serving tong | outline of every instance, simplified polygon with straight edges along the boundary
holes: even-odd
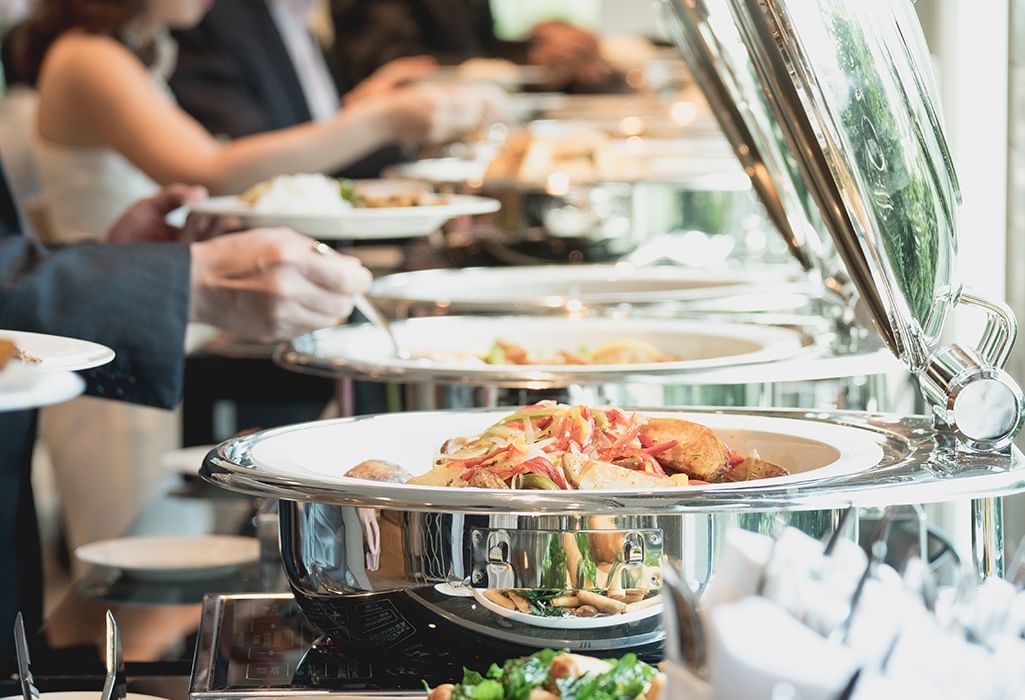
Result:
[[[123,700],[127,694],[125,667],[119,628],[112,612],[109,609],[106,613],[105,649],[105,678],[100,700]],[[35,685],[30,666],[31,661],[23,617],[20,611],[16,617],[14,628],[14,638],[18,669],[18,678],[23,700],[39,700],[41,696]]]

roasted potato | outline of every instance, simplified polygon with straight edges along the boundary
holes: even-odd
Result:
[[[410,475],[399,466],[395,464],[379,460],[365,460],[344,474],[349,477],[375,481],[403,483],[409,480]]]
[[[718,480],[722,482],[737,482],[790,475],[788,471],[782,467],[761,459],[756,456],[746,458],[740,463],[726,469]]]

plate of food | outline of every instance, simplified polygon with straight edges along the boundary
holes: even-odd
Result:
[[[78,396],[84,389],[84,382],[78,375],[66,370],[42,371],[33,363],[24,359],[25,355],[16,344],[8,340],[0,339],[0,411],[26,410],[62,402]]]
[[[109,363],[116,356],[112,349],[94,342],[74,338],[21,331],[0,329],[0,342],[4,343],[5,350],[0,350],[0,355],[4,355],[13,362],[42,371],[79,371],[94,368]]]
[[[580,503],[572,494],[590,492],[609,499],[616,493],[652,494],[681,499],[694,491],[780,487],[830,477],[854,474],[878,465],[884,456],[880,434],[844,425],[759,415],[673,410],[633,411],[608,406],[562,405],[547,401],[516,410],[415,412],[319,422],[271,430],[246,438],[246,456],[256,468],[246,468],[246,477],[312,488],[321,497],[343,502],[419,503],[439,507],[452,503],[490,508],[487,493],[500,494],[508,509],[525,508],[563,496],[571,507]]]
[[[427,700],[457,700],[462,698],[499,699],[518,699],[558,700],[566,698],[653,700],[660,700],[667,696],[668,686],[666,676],[656,668],[639,659],[634,653],[627,654],[618,659],[602,659],[560,651],[545,649],[526,657],[508,660],[501,665],[495,664],[483,672],[465,668],[461,682],[442,684],[429,689]]]
[[[662,614],[662,600],[659,594],[645,598],[645,592],[640,589],[625,589],[617,593],[568,588],[556,590],[520,590],[474,589],[474,598],[481,605],[496,615],[522,624],[553,629],[595,629],[633,623]]]
[[[457,217],[495,213],[501,206],[497,200],[480,196],[434,193],[426,183],[400,180],[376,180],[360,181],[340,180],[317,174],[281,175],[255,185],[239,196],[214,197],[195,207],[197,213],[238,218],[249,227],[287,227],[309,236],[327,240],[372,240],[419,237],[433,233],[449,220]]]
[[[322,330],[293,340],[278,356],[280,361],[302,371],[348,374],[388,381],[430,381],[508,386],[565,386],[569,383],[645,382],[664,377],[739,365],[765,363],[796,357],[804,350],[804,337],[796,331],[766,326],[669,319],[618,319],[603,317],[570,318],[551,316],[503,317],[436,316],[393,322],[392,328],[401,345],[411,354],[409,358],[394,357],[388,339],[376,326],[361,324]]]

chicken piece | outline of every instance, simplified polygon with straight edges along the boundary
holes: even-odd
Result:
[[[462,466],[456,465],[436,465],[434,468],[424,474],[410,478],[407,482],[408,484],[430,486],[464,487],[468,486],[468,482],[462,479],[461,477],[465,470]]]
[[[553,681],[560,678],[578,678],[587,674],[601,675],[611,669],[611,664],[603,660],[587,656],[575,654],[563,654],[553,658],[549,677]]]
[[[486,469],[476,469],[470,477],[467,484],[470,487],[490,489],[509,489],[509,486],[500,478],[492,472]]]
[[[456,685],[450,683],[440,685],[431,690],[426,700],[451,700],[455,686]]]
[[[665,673],[659,672],[652,680],[644,696],[645,700],[659,700],[668,694],[668,679]]]
[[[4,340],[0,340],[0,370],[12,359],[18,355],[18,349],[12,342]]]
[[[641,428],[640,435],[657,445],[676,440],[676,446],[658,454],[655,458],[664,469],[671,472],[682,472],[695,479],[712,482],[720,478],[728,466],[728,450],[726,446],[710,428],[693,422],[670,418],[650,418]]]
[[[531,690],[528,700],[560,700],[560,696],[542,688],[535,688]]]
[[[361,479],[384,482],[404,483],[411,478],[409,474],[396,464],[379,460],[366,460],[346,472],[345,476]]]
[[[568,480],[574,488],[585,490],[646,489],[664,488],[670,485],[666,478],[618,466],[614,464],[596,461],[580,455],[565,453],[562,463]]]
[[[746,481],[784,476],[788,476],[789,472],[784,468],[761,459],[756,456],[749,456],[739,463],[726,469],[719,479],[720,482],[727,483]]]

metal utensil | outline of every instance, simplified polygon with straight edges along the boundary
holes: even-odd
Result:
[[[851,514],[855,510],[853,505],[849,505],[842,513],[823,551],[823,556],[827,557],[831,556],[833,551],[841,538]]]
[[[398,358],[404,360],[411,359],[411,355],[399,342],[387,317],[363,294],[358,294],[353,296],[354,307],[367,318],[369,322],[385,333],[388,337],[394,354]]]
[[[30,657],[22,613],[19,612],[16,617],[14,628],[15,649],[17,659],[19,683],[23,700],[32,700],[37,699],[41,696],[34,684],[30,668]]]
[[[126,695],[125,671],[120,634],[116,620],[109,609],[106,614],[105,659],[106,674],[100,700],[122,700]]]
[[[395,356],[401,359],[410,359],[411,355],[398,341],[387,317],[363,294],[354,294],[353,303],[356,309],[372,324],[384,332],[389,338]],[[328,256],[336,253],[328,244],[317,241],[312,246],[313,251],[319,255]]]
[[[663,590],[668,592],[668,597],[676,627],[676,639],[667,639],[667,658],[672,656],[674,650],[680,658],[669,660],[682,662],[685,667],[698,678],[707,679],[709,674],[708,663],[708,653],[704,623],[699,612],[699,603],[697,598],[673,567],[665,567],[663,571]]]

